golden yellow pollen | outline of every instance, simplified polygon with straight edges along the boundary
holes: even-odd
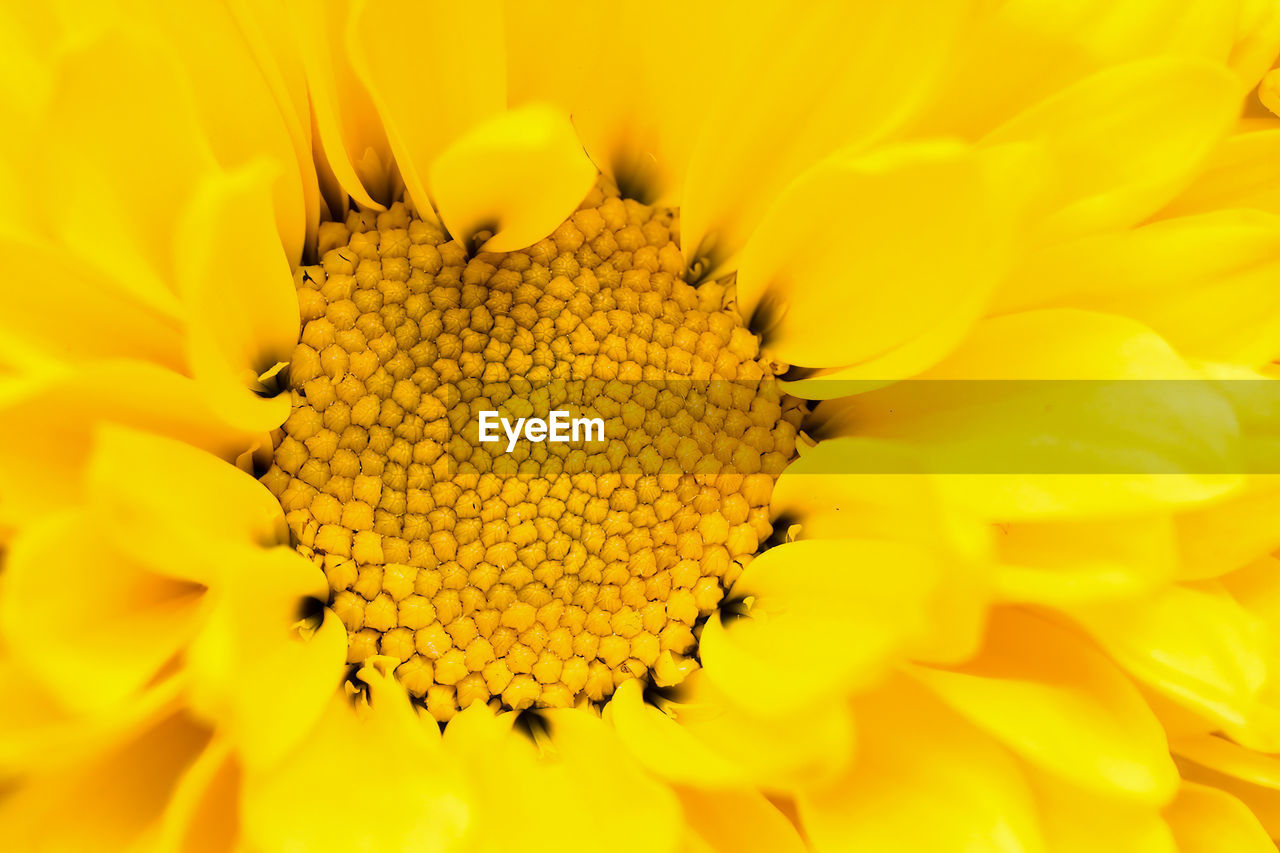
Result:
[[[442,722],[476,700],[517,709],[603,701],[624,679],[648,676],[671,684],[689,670],[698,621],[710,613],[771,529],[768,505],[774,481],[794,453],[802,406],[769,381],[781,369],[760,359],[757,338],[741,325],[724,282],[694,287],[683,281],[676,212],[638,204],[601,184],[551,236],[524,251],[468,257],[464,247],[398,204],[382,214],[358,213],[321,228],[322,263],[299,271],[297,284],[304,326],[290,369],[293,412],[275,436],[274,463],[262,480],[281,501],[299,550],[323,567],[332,591],[332,607],[348,628],[350,663],[378,653],[398,659],[397,678]],[[569,442],[480,442],[479,412],[495,410],[512,419],[555,409],[605,421],[605,436]]]

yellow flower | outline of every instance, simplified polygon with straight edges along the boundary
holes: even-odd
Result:
[[[1269,850],[1280,831],[1280,489],[1273,473],[1271,387],[1280,357],[1280,121],[1276,118],[1280,7],[1272,0],[818,2],[798,11],[763,4],[288,0],[260,3],[115,1],[0,8],[0,105],[14,130],[0,140],[6,309],[0,313],[0,830],[14,850],[857,850],[1162,851]],[[560,411],[600,421],[599,436],[546,441],[532,423]],[[486,416],[526,425],[524,438],[486,438]]]

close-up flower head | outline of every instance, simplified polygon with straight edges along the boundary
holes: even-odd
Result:
[[[0,847],[15,853],[506,853],[1268,853],[1280,828],[1280,0],[808,0],[791,4],[697,0],[0,0]]]

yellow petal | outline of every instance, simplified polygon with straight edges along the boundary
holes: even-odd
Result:
[[[1178,217],[1232,208],[1253,208],[1280,215],[1280,129],[1235,134],[1222,142],[1204,163],[1191,184],[1160,212],[1160,217]]]
[[[792,180],[838,149],[860,149],[888,134],[912,109],[935,82],[971,8],[964,0],[910,0],[889,4],[862,0],[807,5],[802,12],[789,10],[773,22],[766,44],[754,50],[750,40],[738,48],[736,73],[724,91],[708,92],[704,129],[692,151],[681,206],[681,231],[687,259],[707,272],[719,271],[741,250],[771,206]],[[849,207],[874,210],[880,196],[867,200],[847,199]]]
[[[23,237],[0,235],[0,250],[9,260],[8,274],[13,284],[6,288],[6,309],[0,317],[0,361],[22,370],[37,370],[64,363],[112,357],[138,358],[178,371],[185,370],[181,317],[139,298],[130,286],[76,262],[50,245]]]
[[[0,655],[0,778],[15,779],[42,768],[64,765],[119,739],[153,717],[158,709],[171,706],[182,690],[181,677],[169,676],[113,708],[94,709],[91,714],[66,706],[48,685],[59,680],[59,675],[51,671],[63,667],[64,663],[44,655],[27,667],[6,647]]]
[[[1034,790],[1047,850],[1057,853],[1094,853],[1101,850],[1112,850],[1139,853],[1177,853],[1178,849],[1168,826],[1162,818],[1159,806],[1106,795],[1071,785],[1028,766],[1027,775]]]
[[[224,548],[219,555],[228,565],[226,575],[211,590],[212,606],[186,654],[191,681],[191,704],[196,713],[214,723],[232,739],[247,769],[265,768],[289,752],[308,732],[338,688],[345,666],[346,632],[338,618],[325,609],[319,627],[298,630],[303,600],[327,595],[327,585],[319,568],[288,547],[270,549]]]
[[[671,790],[643,772],[629,757],[617,735],[591,711],[580,709],[553,709],[544,714],[549,727],[550,749],[544,748],[543,771],[552,770],[568,793],[568,801],[561,803],[560,814],[564,814],[567,807],[577,818],[578,827],[584,838],[608,839],[609,849],[634,853],[675,850],[680,823],[679,806]],[[562,838],[552,849],[562,849]],[[643,820],[635,821],[634,815],[644,815]]]
[[[678,790],[687,826],[706,851],[767,851],[773,853],[802,853],[808,848],[794,825],[764,796],[756,791],[710,791],[684,787]]]
[[[1058,183],[1043,201],[1051,217],[1038,230],[1043,239],[1057,239],[1135,223],[1168,204],[1229,129],[1239,109],[1239,84],[1235,77],[1219,65],[1199,60],[1167,57],[1117,66],[1095,74],[1015,117],[983,138],[984,145],[1025,142],[1041,145],[1057,165]]]
[[[191,96],[174,61],[152,42],[114,32],[74,48],[62,59],[58,81],[40,136],[48,142],[40,164],[43,197],[56,200],[56,209],[49,210],[49,223],[79,260],[129,285],[136,297],[162,311],[175,314],[172,290],[180,259],[174,240],[174,222],[201,181],[217,167],[193,111]]]
[[[1239,468],[1238,425],[1230,405],[1209,383],[1193,381],[1199,377],[1162,339],[1134,321],[1111,315],[1065,310],[1044,310],[990,318],[979,323],[961,347],[917,380],[820,404],[810,420],[823,437],[845,434],[900,443],[917,456],[920,470],[936,474],[944,497],[980,516],[999,521],[1143,511],[1210,500],[1239,486]]]
[[[1001,566],[994,579],[1000,596],[1007,600],[1053,606],[1141,597],[1162,588],[1176,577],[1177,555],[1173,521],[1166,515],[1112,519],[1071,519],[999,524],[994,537]]]
[[[918,378],[937,380],[1033,381],[1069,380],[1189,379],[1200,377],[1160,339],[1138,323],[1094,312],[1065,310],[1025,312],[1014,315],[989,318],[979,325],[965,344],[946,360]],[[1008,353],[1039,339],[1043,345],[1023,350],[1024,357],[1010,364]],[[1058,329],[1051,338],[1042,337]]]
[[[13,127],[35,127],[47,105],[53,89],[56,49],[64,33],[56,11],[46,5],[10,4],[0,11],[0,108]],[[20,167],[32,153],[37,141],[34,134],[12,133],[0,140],[0,185],[6,188],[24,186],[22,193],[31,191],[25,185],[31,176]],[[0,214],[0,221],[7,227],[21,220],[20,210],[12,209]],[[17,193],[6,198],[18,198]]]
[[[1275,849],[1275,845],[1254,814],[1238,799],[1218,789],[1192,783],[1184,783],[1175,801],[1164,812],[1177,840],[1180,853],[1268,853]]]
[[[1260,370],[1218,363],[1202,365],[1201,370],[1212,381],[1213,387],[1229,401],[1239,424],[1241,470],[1248,474],[1239,493],[1250,487],[1265,489],[1274,484],[1276,475],[1280,470],[1280,392],[1280,385],[1276,381],[1280,376],[1280,364],[1267,364]]]
[[[644,701],[641,686],[636,680],[630,680],[619,686],[605,709],[606,721],[611,723],[639,761],[655,773],[665,778],[684,781],[726,784],[738,778],[742,771],[731,758],[720,754],[697,738],[668,714]]]
[[[1021,173],[1022,152],[1011,147],[979,154],[956,143],[931,143],[887,149],[864,157],[839,157],[826,161],[790,185],[769,212],[743,254],[737,279],[741,315],[761,333],[765,349],[783,362],[810,367],[838,367],[880,358],[901,347],[914,344],[920,349],[910,373],[927,367],[955,343],[952,327],[974,322],[1011,261],[1020,186],[1011,179]]]
[[[524,248],[545,237],[576,208],[595,182],[596,172],[565,115],[547,106],[531,105],[502,113],[470,130],[450,145],[429,168],[429,186],[444,224],[453,238],[469,242],[481,230],[493,233],[481,248],[486,251],[503,252]]]
[[[602,4],[586,0],[513,0],[504,4],[511,105],[551,101],[573,117],[575,129],[596,166],[616,181],[625,196],[649,203],[679,205],[690,153],[707,117],[708,108],[735,93],[745,58],[759,56],[758,48],[777,31],[778,10],[742,5],[729,14],[716,4],[690,4],[675,0],[656,0],[643,4]]]
[[[211,403],[225,422],[254,433],[277,428],[289,414],[290,398],[279,377],[267,388],[258,378],[281,363],[288,362],[297,343],[300,322],[297,298],[289,265],[271,226],[270,168],[260,163],[203,185],[181,225],[182,262],[179,279],[189,325],[188,349],[194,377],[208,388]]]
[[[372,100],[353,69],[347,50],[346,35],[350,10],[349,0],[285,0],[289,30],[294,34],[296,53],[302,58],[315,128],[313,138],[319,156],[337,180],[343,192],[364,207],[381,210],[392,201],[394,181],[392,151]]]
[[[417,211],[431,211],[431,188],[425,182],[433,161],[455,138],[505,108],[506,69],[503,50],[492,43],[493,34],[502,30],[501,10],[496,2],[472,3],[425,3],[400,0],[373,2],[354,0],[346,36],[351,65],[377,109],[408,191]],[[387,38],[390,33],[412,33],[413,50],[388,49]],[[423,80],[449,81],[465,69],[465,85],[449,83],[432,87],[429,101],[424,101]]]
[[[450,720],[444,735],[445,752],[455,762],[469,769],[474,786],[474,834],[469,848],[492,853],[511,848],[513,827],[518,827],[520,849],[548,853],[565,849],[566,843],[588,848],[599,846],[631,853],[674,850],[680,825],[678,805],[670,790],[642,772],[614,733],[588,708],[538,712],[526,736],[513,728],[515,713],[497,714],[477,702]]]
[[[1245,210],[1231,210],[1159,221],[1130,231],[1095,235],[1053,246],[1028,258],[1013,272],[993,310],[1001,312],[1051,307],[1071,307],[1115,313],[1135,318],[1150,327],[1186,356],[1258,367],[1280,357],[1280,293],[1274,283],[1280,276],[1280,216]]]
[[[66,710],[46,686],[47,678],[21,663],[6,648],[0,656],[0,777],[9,778],[15,777],[49,760],[67,730],[81,729],[81,721]],[[39,662],[42,669],[51,665],[45,660]]]
[[[204,558],[209,544],[275,545],[287,541],[288,532],[279,503],[265,487],[235,466],[183,442],[108,424],[98,432],[87,474],[87,493],[93,512],[120,550],[134,555],[162,573],[207,584],[226,574]],[[189,565],[174,565],[173,555],[195,552],[201,559]]]
[[[1194,588],[1184,585],[1171,588],[1142,602],[1073,608],[1072,615],[1122,667],[1149,686],[1201,714],[1226,724],[1244,723],[1267,676],[1265,625],[1219,588]]]
[[[251,434],[226,427],[207,405],[200,387],[190,379],[150,364],[131,361],[109,361],[95,364],[55,379],[21,384],[0,395],[0,494],[7,496],[0,505],[0,516],[7,520],[38,517],[42,512],[61,506],[80,497],[84,467],[88,460],[96,424],[109,421],[175,438],[224,458],[234,458],[254,441]]]
[[[168,708],[108,745],[64,763],[48,766],[40,773],[29,776],[0,802],[0,831],[9,849],[38,851],[119,850],[139,849],[158,825],[167,802],[185,768],[200,755],[208,741],[209,731],[181,713]],[[69,804],[74,804],[75,819],[68,818]]]
[[[931,551],[946,569],[939,578],[930,601],[932,629],[929,636],[911,649],[914,657],[939,664],[968,658],[979,644],[991,587],[988,527],[966,513],[964,507],[945,504],[933,478],[915,472],[914,462],[895,445],[849,437],[824,440],[803,452],[779,477],[770,502],[776,528],[798,525],[797,539],[814,540],[837,538],[880,539],[906,543]],[[880,474],[843,472],[882,469],[890,473]]]
[[[474,703],[450,719],[443,736],[444,759],[468,770],[472,833],[468,838],[467,849],[496,852],[510,845],[509,826],[519,826],[522,848],[534,851],[552,850],[563,829],[560,815],[573,807],[565,801],[562,781],[538,770],[539,748],[532,739],[514,730],[515,713],[497,714],[485,704]]]
[[[929,599],[941,572],[936,556],[920,546],[884,540],[801,540],[773,548],[751,562],[731,590],[734,597],[752,597],[749,615],[725,623],[722,618],[711,618],[704,627],[699,648],[706,675],[729,699],[766,715],[787,713],[877,681],[905,649],[928,634]]]
[[[1091,74],[1129,61],[1156,56],[1201,57],[1221,62],[1227,61],[1238,24],[1243,25],[1235,0],[1082,0],[1066,4],[1047,4],[1038,0],[1010,0],[991,5],[991,13],[983,15],[963,40],[938,95],[921,114],[912,129],[919,134],[959,134],[971,139]]]
[[[1006,751],[927,694],[921,687],[898,680],[868,696],[856,704],[858,725],[867,735],[857,760],[838,783],[798,798],[801,819],[817,850],[867,850],[994,851],[1042,851],[1035,802],[1017,763]]]
[[[4,574],[4,594],[0,599],[0,625],[7,647],[46,679],[48,687],[66,707],[88,711],[112,708],[146,686],[191,637],[202,609],[203,587],[156,574],[106,545],[84,514],[71,511],[54,515],[25,529],[13,543]],[[38,663],[48,655],[59,662],[56,667],[40,667]]]
[[[1183,579],[1195,580],[1218,576],[1250,563],[1280,547],[1280,532],[1272,522],[1280,515],[1280,477],[1268,475],[1250,478],[1244,490],[1227,500],[1188,509],[1175,516],[1180,552],[1180,572]]]
[[[285,115],[268,85],[235,16],[225,3],[205,0],[178,5],[135,0],[118,0],[102,4],[128,23],[131,32],[147,32],[172,49],[193,92],[192,100],[207,142],[220,165],[234,170],[256,160],[268,160],[275,168],[265,194],[274,216],[267,220],[269,231],[284,245],[285,255],[293,264],[300,261],[308,223],[318,224],[319,195],[308,149],[304,149],[308,160],[300,165]]]
[[[1258,97],[1262,104],[1274,114],[1280,115],[1280,73],[1273,70],[1264,77],[1258,88]]]
[[[1241,746],[1215,734],[1184,738],[1172,743],[1172,750],[1178,756],[1215,771],[1250,783],[1280,790],[1280,761],[1274,755],[1262,754]]]
[[[1280,626],[1280,560],[1275,555],[1268,555],[1221,578],[1220,583],[1237,602],[1273,626]]]
[[[241,772],[227,741],[215,738],[185,772],[175,787],[164,814],[156,847],[164,853],[230,853],[236,849],[239,833],[239,805],[238,800]]]
[[[1276,659],[1276,653],[1280,648],[1280,560],[1274,556],[1266,556],[1249,565],[1221,577],[1219,583],[1239,605],[1267,626],[1264,651],[1269,663]],[[1221,731],[1240,744],[1262,752],[1280,753],[1280,679],[1273,670],[1257,697],[1257,701],[1242,724],[1221,725]]]
[[[1176,739],[1204,735],[1217,731],[1219,727],[1217,723],[1191,710],[1140,682],[1135,682],[1136,686],[1153,712],[1160,721],[1171,743]]]
[[[826,703],[788,716],[766,717],[749,708],[730,703],[700,672],[694,672],[680,685],[675,697],[661,709],[645,702],[638,681],[621,684],[605,709],[605,717],[638,760],[653,773],[681,784],[705,787],[755,785],[773,790],[820,784],[845,767],[853,748],[852,717],[843,703]]]
[[[315,244],[323,201],[321,195],[317,166],[313,159],[312,114],[302,58],[296,50],[285,0],[231,0],[229,6],[279,111],[288,133],[293,155],[300,177],[306,218],[305,245],[310,246]]]
[[[1234,43],[1228,63],[1244,83],[1247,89],[1253,88],[1273,64],[1280,51],[1280,8],[1266,0],[1242,0]]]
[[[1247,749],[1216,736],[1207,735],[1179,741],[1173,744],[1174,751],[1180,757],[1183,775],[1189,781],[1209,786],[1238,798],[1261,823],[1267,833],[1274,838],[1280,835],[1280,764],[1273,755],[1266,755]]]
[[[983,651],[972,661],[950,670],[915,667],[909,671],[951,707],[1025,759],[1078,785],[1112,796],[1129,797],[1160,805],[1173,796],[1178,776],[1170,757],[1163,730],[1127,677],[1104,656],[1071,633],[1037,616],[1006,608],[993,614]]]
[[[271,769],[245,773],[240,804],[246,842],[257,849],[314,851],[321,853],[360,850],[453,850],[469,824],[469,807],[463,788],[441,760],[438,734],[433,738],[419,720],[403,690],[392,678],[367,665],[359,675],[369,687],[369,703],[335,695],[309,736]],[[358,760],[360,784],[352,784],[352,760]]]
[[[977,556],[985,552],[984,529],[943,504],[932,477],[912,470],[917,461],[898,445],[851,436],[822,439],[816,446],[800,448],[800,454],[779,476],[770,500],[770,512],[781,524],[801,524],[804,538],[865,537],[900,539],[950,547]],[[890,473],[847,473],[860,470],[884,470]]]

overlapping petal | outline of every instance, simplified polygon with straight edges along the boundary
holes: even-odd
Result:
[[[774,715],[832,698],[879,680],[909,646],[923,642],[929,631],[929,601],[942,572],[938,558],[927,549],[901,541],[852,539],[794,541],[768,551],[750,563],[730,592],[734,596],[751,599],[747,616],[731,620],[713,619],[704,626],[699,649],[708,678],[732,700]]]
[[[353,701],[335,692],[306,742],[294,745],[283,762],[262,772],[246,774],[242,790],[241,808],[247,842],[269,849],[303,849],[319,851],[418,849],[455,850],[470,826],[471,811],[457,775],[442,761],[439,731],[423,725],[398,683],[370,664],[359,675],[368,691],[368,701]],[[350,756],[358,756],[361,774],[369,784],[350,785]],[[307,791],[310,796],[298,797],[298,791]]]
[[[409,197],[419,212],[430,212],[434,188],[427,182],[434,160],[458,137],[503,110],[506,105],[506,71],[503,51],[479,61],[495,32],[502,29],[502,12],[497,2],[471,3],[359,2],[353,2],[346,32],[346,49],[354,72],[365,87],[380,116]],[[430,110],[424,107],[422,97],[424,80],[446,80],[466,67],[466,87],[435,87]],[[414,50],[385,50],[386,33],[395,30],[414,33]],[[559,222],[548,224],[546,232]]]
[[[1188,585],[1174,586],[1141,601],[1124,606],[1102,604],[1072,609],[1073,615],[1121,665],[1149,687],[1227,726],[1245,722],[1268,676],[1266,625],[1218,586],[1208,583],[1195,587]]]
[[[940,487],[956,503],[984,518],[1001,521],[1125,514],[1206,501],[1239,488],[1239,425],[1229,402],[1206,382],[1158,336],[1139,323],[1114,315],[1064,309],[1026,312],[985,319],[948,358],[911,381],[822,403],[814,413],[814,423],[824,436],[848,434],[896,442],[918,456],[921,469],[939,476]]]
[[[840,704],[819,703],[792,714],[769,715],[731,701],[701,671],[691,674],[660,708],[645,701],[640,685],[632,681],[619,686],[606,709],[605,717],[641,763],[661,777],[683,785],[707,788],[736,787],[749,784],[772,790],[820,785],[846,766],[852,754],[854,738],[851,713]]]
[[[1024,148],[1009,145],[981,153],[954,143],[932,143],[884,150],[861,156],[838,156],[821,163],[792,183],[769,210],[742,256],[737,280],[740,312],[751,327],[761,333],[765,349],[781,361],[806,367],[858,367],[867,378],[890,379],[922,371],[944,355],[982,314],[989,297],[1012,262],[1027,183],[1035,180]]]
[[[1049,218],[1037,228],[1041,239],[1054,240],[1137,223],[1173,199],[1232,126],[1239,109],[1238,81],[1224,68],[1208,61],[1164,57],[1108,68],[1031,107],[982,137],[986,146],[1019,142],[1040,145],[1053,162],[1053,181],[1040,202]]]
[[[1259,368],[1280,356],[1280,296],[1273,284],[1280,275],[1280,217],[1250,209],[1218,210],[1198,215],[1166,219],[1128,231],[1112,231],[1056,245],[1027,258],[1011,276],[993,310],[999,312],[1069,306],[1129,316],[1143,322],[1185,356]]]
[[[800,815],[818,850],[893,849],[1032,851],[1045,850],[1032,789],[1014,757],[926,693],[923,688],[904,679],[888,685],[855,705],[859,729],[867,733],[857,761],[840,781],[800,797]]]
[[[188,320],[187,349],[193,376],[206,387],[209,400],[223,421],[249,432],[265,432],[281,424],[290,412],[289,396],[283,387],[287,374],[278,375],[290,359],[300,330],[298,302],[287,259],[272,231],[269,200],[271,165],[263,162],[202,185],[187,212],[178,237],[184,260],[177,279]]]
[[[178,439],[222,458],[233,458],[254,443],[255,434],[226,426],[210,407],[198,382],[146,362],[110,359],[47,379],[41,378],[12,382],[0,397],[0,495],[0,515],[7,520],[31,519],[80,499],[83,492],[83,478],[97,426],[105,421]],[[22,495],[21,502],[8,496]]]
[[[1107,794],[1162,804],[1172,796],[1177,778],[1162,729],[1131,682],[1105,656],[1089,646],[1086,640],[1030,613],[1006,609],[994,613],[983,650],[972,660],[952,669],[914,668],[910,672],[947,704],[1023,758],[1065,778],[1073,784]]]
[[[390,144],[369,92],[360,81],[346,48],[350,4],[345,0],[285,0],[285,25],[293,38],[285,50],[301,58],[311,105],[311,123],[321,182],[331,213],[345,214],[347,195],[363,206],[382,210],[391,200],[397,178]],[[335,185],[325,187],[325,179],[331,177]]]
[[[1218,789],[1192,783],[1184,783],[1176,799],[1165,812],[1178,842],[1178,849],[1184,853],[1211,853],[1224,850],[1268,853],[1276,847],[1256,817],[1240,800]]]
[[[910,1],[888,4],[858,0],[816,4],[801,15],[776,14],[760,52],[752,54],[753,39],[747,37],[733,63],[735,74],[720,91],[708,92],[704,131],[692,149],[681,200],[683,239],[687,259],[704,273],[719,271],[739,252],[789,183],[828,155],[846,147],[856,151],[888,135],[936,84],[956,39],[965,26],[973,4],[960,0]]]

